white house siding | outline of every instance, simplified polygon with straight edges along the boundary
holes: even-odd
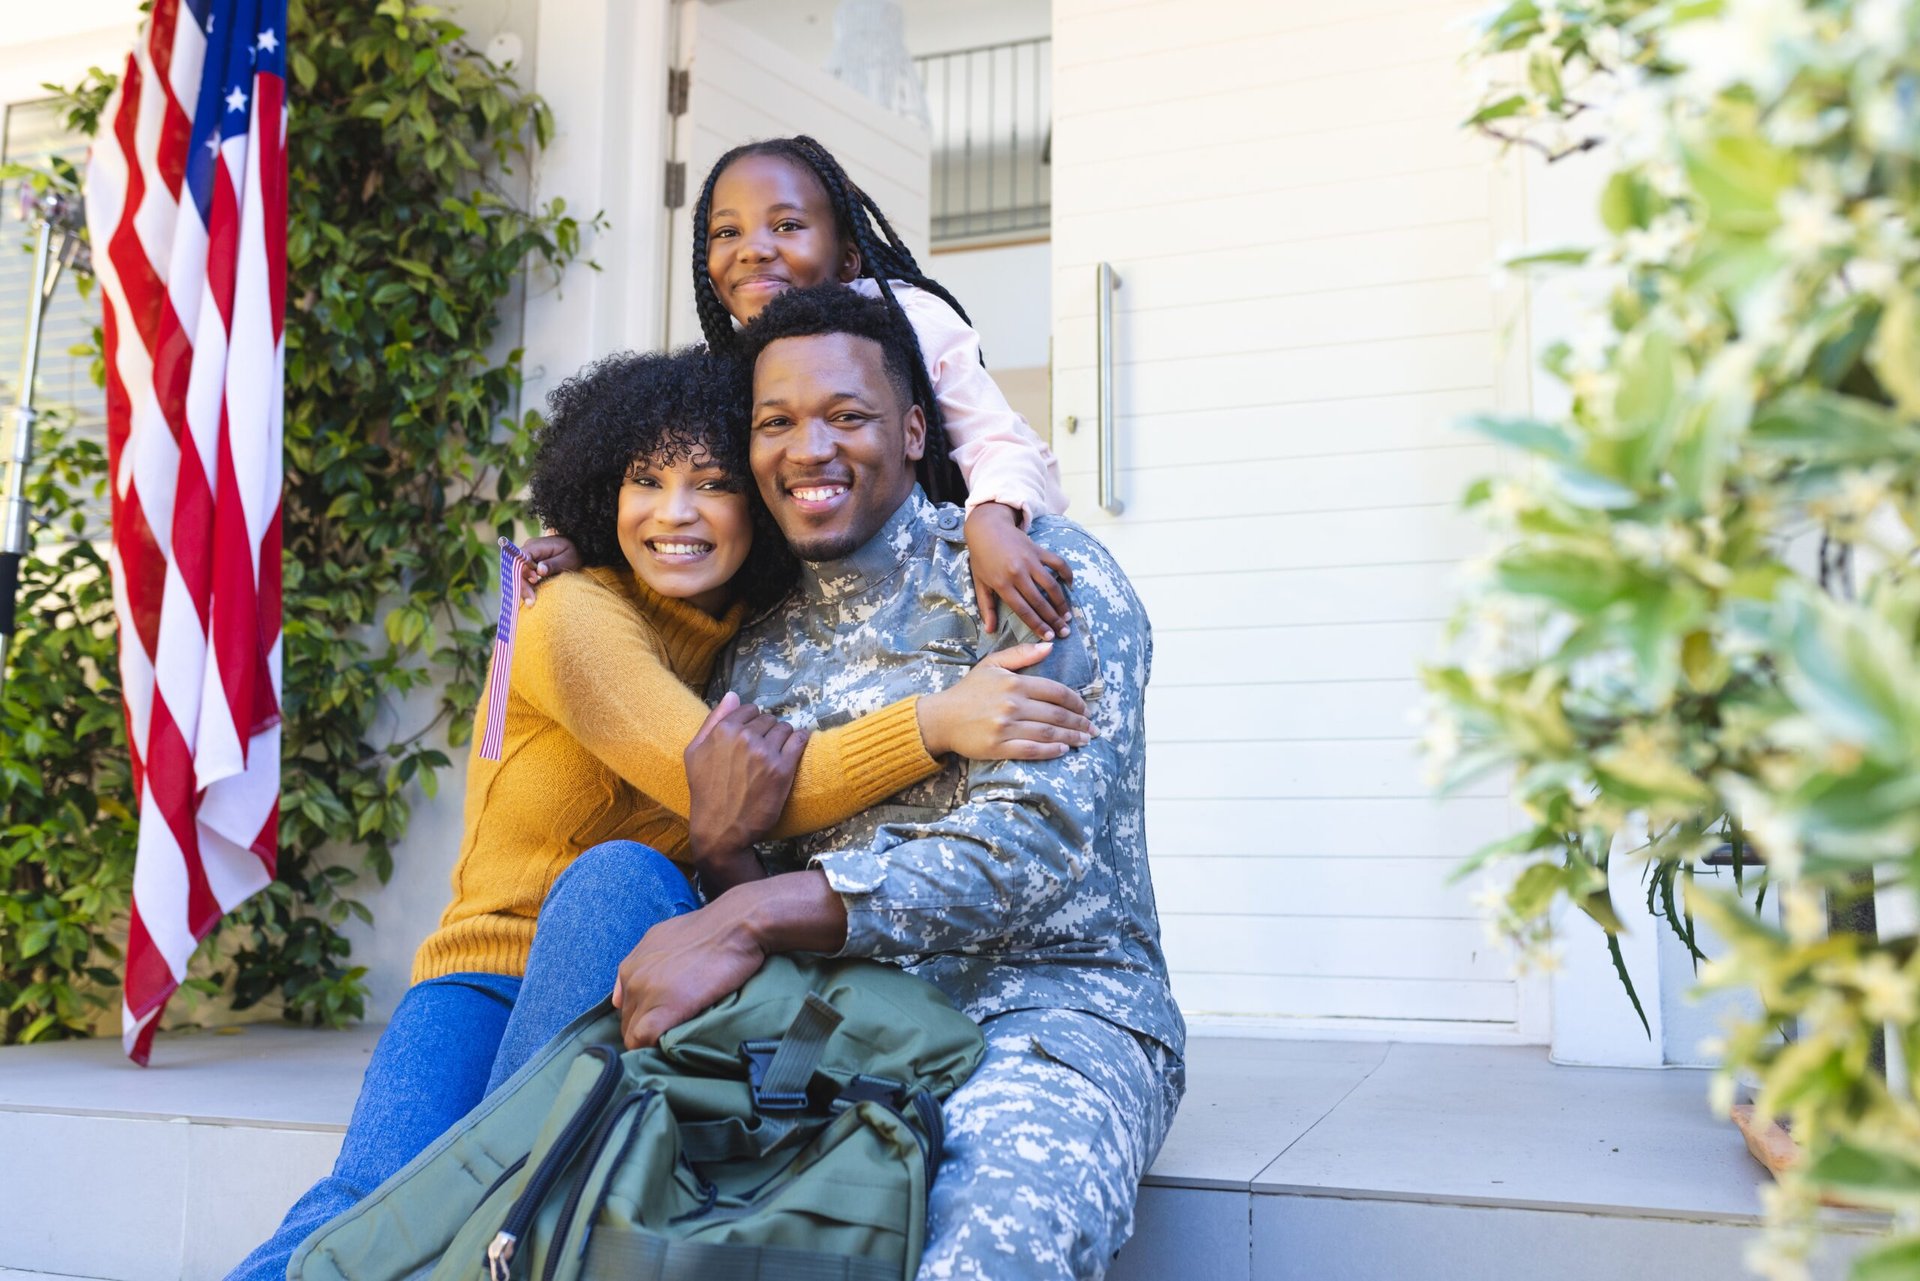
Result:
[[[1499,780],[1444,806],[1432,802],[1415,753],[1416,664],[1437,651],[1455,569],[1478,545],[1457,504],[1467,479],[1497,468],[1497,454],[1456,430],[1461,415],[1526,397],[1524,362],[1503,339],[1517,318],[1489,277],[1496,243],[1519,234],[1518,177],[1457,126],[1465,104],[1458,3],[1356,0],[1334,8],[1295,0],[1054,0],[1054,434],[1077,514],[1116,551],[1156,620],[1156,665],[1149,701],[1149,826],[1166,943],[1180,1000],[1197,1025],[1463,1039],[1544,1039],[1538,985],[1514,981],[1506,957],[1488,946],[1467,889],[1445,883],[1458,859],[1511,827]],[[1095,265],[1115,267],[1117,445],[1124,514],[1112,519],[1094,505]]]

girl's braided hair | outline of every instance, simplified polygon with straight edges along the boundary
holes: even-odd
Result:
[[[708,269],[708,228],[716,179],[738,158],[760,155],[778,156],[812,172],[828,196],[837,234],[858,252],[861,274],[874,279],[889,313],[913,353],[912,392],[928,423],[926,452],[919,466],[919,482],[933,501],[964,504],[967,494],[966,482],[951,457],[950,445],[914,328],[891,289],[893,280],[910,284],[943,299],[968,325],[972,322],[951,292],[923,273],[912,254],[872,198],[854,183],[828,149],[808,135],[746,143],[723,154],[708,173],[693,213],[692,262],[697,315],[709,346],[714,352],[739,350],[732,317],[714,289]]]

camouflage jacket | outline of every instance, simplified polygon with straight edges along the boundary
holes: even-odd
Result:
[[[976,1021],[1020,1008],[1084,1010],[1183,1052],[1184,1024],[1170,991],[1159,933],[1145,840],[1143,699],[1153,650],[1148,618],[1130,585],[1105,548],[1070,520],[1042,516],[1032,536],[1072,565],[1073,628],[1043,663],[1026,671],[1071,683],[1084,695],[1098,732],[1091,745],[1046,762],[947,760],[942,771],[834,828],[760,848],[770,873],[818,866],[846,902],[849,937],[843,954],[892,958],[937,985]],[[783,604],[745,628],[714,674],[713,694],[729,690],[798,726],[830,728],[910,694],[947,689],[985,654],[1033,637],[1006,609],[999,634],[983,635],[977,615],[960,508],[934,505],[917,489],[870,542],[842,560],[802,566],[801,583]]]

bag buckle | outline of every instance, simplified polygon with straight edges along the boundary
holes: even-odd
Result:
[[[739,1048],[746,1061],[748,1078],[756,1110],[765,1113],[797,1113],[806,1111],[809,1100],[806,1091],[768,1089],[765,1082],[782,1044],[778,1039],[743,1042]]]
[[[864,1075],[853,1076],[832,1101],[831,1109],[836,1115],[862,1103],[872,1102],[897,1110],[903,1103],[903,1086],[889,1079]]]
[[[816,992],[807,994],[786,1033],[778,1039],[742,1042],[740,1049],[747,1062],[748,1077],[757,1111],[765,1113],[793,1113],[807,1111],[813,1079],[827,1044],[844,1016]]]

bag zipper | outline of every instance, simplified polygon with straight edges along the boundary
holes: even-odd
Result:
[[[593,1169],[599,1162],[622,1118],[629,1112],[643,1107],[655,1097],[656,1091],[648,1090],[626,1100],[609,1112],[587,1149],[563,1205],[558,1222],[560,1234],[564,1234],[575,1217]],[[549,1252],[542,1276],[544,1281],[553,1281],[557,1276],[561,1259],[560,1241],[556,1240]]]
[[[482,1204],[504,1185],[515,1174],[526,1165],[530,1154],[524,1154],[507,1166],[482,1195],[481,1200]]]
[[[583,1258],[589,1246],[596,1220],[606,1204],[611,1191],[612,1179],[604,1181],[592,1207],[586,1231],[581,1234],[581,1240],[577,1254]],[[615,1156],[613,1165],[622,1166],[642,1131],[637,1123],[628,1132]],[[647,1097],[652,1097],[656,1092],[649,1091]]]
[[[523,1190],[508,1211],[501,1228],[486,1248],[485,1265],[488,1281],[510,1281],[515,1250],[553,1184],[567,1165],[616,1088],[622,1060],[610,1046],[594,1045],[582,1052],[602,1059],[601,1073],[590,1088],[586,1099],[576,1110]]]
[[[932,1187],[938,1167],[944,1157],[945,1135],[944,1115],[939,1104],[925,1088],[918,1088],[909,1095],[909,1101],[920,1120],[922,1133],[908,1126],[921,1145],[928,1189]]]

